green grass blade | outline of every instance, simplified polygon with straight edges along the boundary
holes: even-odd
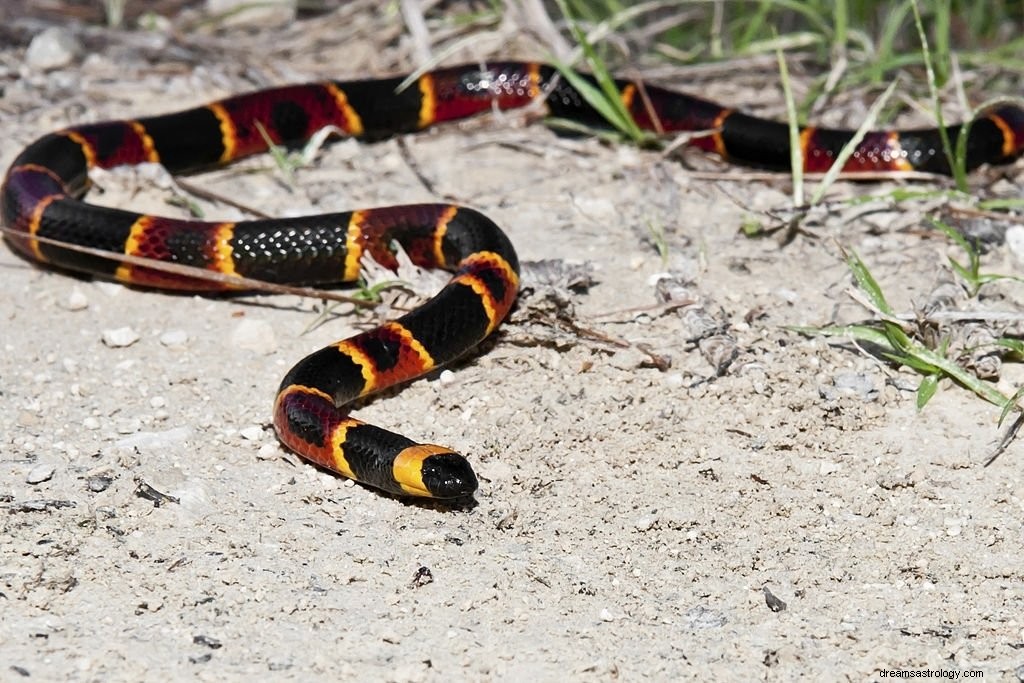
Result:
[[[594,107],[611,125],[622,132],[635,142],[641,145],[648,138],[633,119],[623,101],[615,80],[607,67],[597,54],[592,44],[584,32],[572,18],[565,0],[556,0],[567,22],[574,39],[582,50],[586,61],[598,86],[597,89],[565,64],[555,60],[554,65],[572,86],[577,89],[590,106]]]
[[[920,383],[917,391],[916,406],[918,410],[922,410],[937,391],[941,377],[937,374],[931,374],[924,377]]]
[[[1018,408],[1018,403],[1021,397],[1024,396],[1024,386],[1015,392],[1007,401],[1002,410],[997,424],[1001,427],[1005,419],[1014,408]]]
[[[784,55],[781,49],[777,49],[776,54],[786,106],[789,134],[790,158],[793,187],[793,204],[797,207],[804,207],[804,191],[803,178],[804,162],[800,142],[800,127],[787,66]]]
[[[858,287],[867,295],[872,305],[881,312],[889,316],[894,316],[893,310],[887,301],[881,288],[861,259],[851,250],[847,255],[847,263],[854,277]]]
[[[820,202],[824,195],[842,172],[843,168],[867,133],[873,129],[880,113],[888,102],[898,84],[898,80],[894,80],[871,106],[863,121],[856,131],[850,141],[843,146],[832,165],[823,177],[812,196],[810,203],[814,205]]]
[[[932,104],[944,153],[954,178],[956,187],[962,191],[967,192],[968,188],[966,165],[966,136],[961,136],[964,140],[963,149],[964,153],[961,157],[956,154],[949,137],[943,118],[939,93],[939,85],[926,32],[924,28],[919,7],[918,0],[910,0],[911,5],[920,42]]]

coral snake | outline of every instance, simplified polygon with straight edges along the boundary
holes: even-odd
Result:
[[[392,243],[401,245],[417,266],[453,270],[453,278],[433,299],[402,317],[327,347],[299,361],[285,376],[274,402],[274,423],[281,442],[308,460],[363,483],[400,495],[460,498],[474,493],[478,482],[466,458],[446,448],[424,444],[349,417],[346,403],[414,378],[465,354],[498,327],[517,297],[519,264],[509,238],[491,221],[476,210],[448,204],[418,204],[294,218],[217,222],[182,220],[101,207],[83,202],[90,169],[157,161],[174,174],[222,164],[268,149],[261,127],[274,143],[295,146],[330,124],[357,138],[377,139],[492,110],[521,107],[543,97],[549,114],[600,126],[600,117],[553,67],[535,63],[503,62],[438,69],[421,75],[401,89],[402,77],[287,86],[240,95],[167,115],[78,125],[44,136],[23,149],[8,170],[0,197],[9,242],[31,259],[132,284],[182,290],[224,290],[230,286],[62,248],[34,237],[278,283],[322,284],[356,280],[364,254],[389,267],[397,266]],[[787,125],[757,118],[702,99],[647,84],[620,81],[621,98],[640,127],[665,132],[698,131],[689,144],[744,163],[783,169],[791,165]],[[938,129],[868,133],[845,164],[845,171],[920,171],[950,173]],[[1024,149],[1024,108],[1002,104],[983,113],[972,122],[967,141],[967,167],[1011,159]],[[809,127],[799,136],[806,171],[825,171],[853,133]],[[947,129],[954,141],[960,126]]]

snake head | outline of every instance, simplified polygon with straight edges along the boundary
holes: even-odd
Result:
[[[477,490],[478,481],[469,463],[465,457],[444,447],[426,444],[418,444],[406,448],[399,453],[394,462],[392,473],[404,492],[409,495],[446,499],[469,497]]]

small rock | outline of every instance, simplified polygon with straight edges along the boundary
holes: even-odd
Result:
[[[835,401],[845,397],[856,397],[866,402],[876,401],[879,391],[875,388],[873,376],[865,373],[853,372],[841,372],[834,375],[832,385],[819,385],[818,390],[819,395],[826,401]]]
[[[32,468],[26,476],[26,482],[33,485],[42,483],[51,479],[55,473],[55,466],[48,464],[41,464]]]
[[[260,460],[270,460],[278,458],[280,455],[280,451],[277,445],[273,443],[265,443],[258,449],[256,457]]]
[[[105,345],[112,348],[120,348],[130,346],[139,340],[140,336],[130,327],[126,326],[120,328],[104,330],[102,333],[102,340]]]
[[[181,347],[185,346],[189,339],[188,333],[183,330],[178,329],[164,332],[159,338],[161,344],[168,347]]]
[[[112,479],[110,476],[102,475],[97,475],[87,478],[87,487],[90,492],[97,493],[105,491],[112,484]]]
[[[263,433],[263,428],[256,426],[253,426],[244,428],[238,433],[245,439],[251,441],[258,441],[262,439]]]
[[[1024,225],[1013,225],[1007,229],[1005,238],[1007,246],[1016,259],[1018,263],[1024,264]]]
[[[89,307],[89,301],[86,295],[78,288],[76,287],[72,289],[66,304],[67,310],[74,311],[83,310]]]
[[[842,392],[846,392],[857,395],[864,400],[870,400],[873,396],[877,395],[877,391],[875,390],[873,377],[866,373],[854,372],[840,372],[835,375],[833,380],[835,387]]]
[[[654,527],[658,520],[658,516],[654,514],[648,514],[640,517],[635,521],[634,526],[636,530],[643,532],[649,531]]]
[[[230,345],[262,355],[268,355],[276,351],[278,345],[273,327],[267,321],[251,319],[242,320],[232,333],[230,339]]]
[[[787,604],[782,600],[773,594],[771,590],[765,585],[762,589],[768,608],[773,612],[781,612],[787,610]]]
[[[80,44],[73,34],[64,29],[57,27],[50,27],[35,36],[31,41],[25,53],[25,63],[34,70],[45,71],[61,68],[69,65],[74,59],[80,48]]]

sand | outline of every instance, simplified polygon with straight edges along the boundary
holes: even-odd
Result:
[[[789,176],[736,169],[694,152],[680,160],[588,139],[560,137],[522,114],[505,114],[373,145],[347,141],[327,147],[288,185],[266,156],[188,180],[277,216],[404,202],[457,201],[477,207],[505,227],[525,262],[554,259],[539,276],[532,270],[519,309],[481,353],[361,407],[360,418],[467,453],[482,480],[475,506],[457,511],[396,499],[309,466],[279,447],[269,423],[272,398],[282,375],[302,355],[371,324],[379,316],[284,295],[207,298],[138,290],[46,270],[1,249],[0,467],[0,679],[50,681],[219,680],[714,680],[879,679],[883,669],[982,670],[987,678],[1012,679],[1023,664],[1020,444],[986,468],[982,464],[999,437],[999,410],[946,381],[924,411],[915,409],[916,376],[844,341],[800,336],[788,327],[853,322],[873,317],[852,298],[842,248],[857,251],[900,311],[912,311],[953,280],[946,259],[959,252],[923,222],[941,202],[894,204],[883,196],[905,182],[839,183],[791,242],[742,236],[744,224],[778,225],[791,205]],[[396,73],[414,65],[399,18],[366,12],[303,19],[285,29],[242,30],[168,46],[152,35],[71,27],[84,50],[68,67],[40,73],[23,66],[24,43],[3,45],[2,166],[33,138],[70,123],[161,112],[274,83]],[[769,68],[679,85],[777,116],[783,107]],[[150,170],[105,175],[96,202],[183,217]],[[539,46],[485,37],[447,60],[543,55]],[[979,192],[1013,193],[1020,165],[973,174]],[[1020,287],[991,284],[980,306],[1020,313]],[[1011,252],[996,244],[984,258],[987,271],[1020,272]],[[403,271],[416,295],[428,296],[439,280]],[[998,386],[1012,394],[1022,373],[1008,364]],[[236,210],[200,200],[206,215],[234,219]],[[588,273],[592,287],[568,289],[573,267]],[[839,200],[869,194],[884,199],[856,206]],[[920,190],[945,186],[932,179],[909,185]]]

